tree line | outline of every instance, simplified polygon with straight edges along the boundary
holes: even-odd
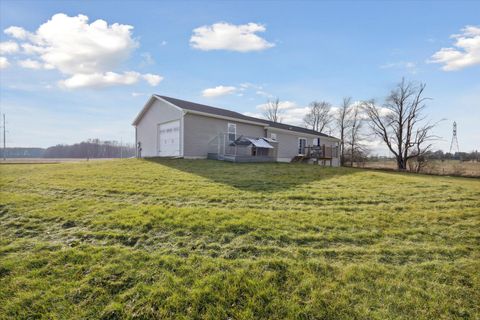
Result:
[[[480,162],[480,152],[476,151],[466,152],[454,152],[456,153],[445,152],[442,150],[437,150],[435,151],[429,151],[425,153],[423,157],[427,160],[436,160],[443,161],[448,160],[469,161]],[[393,157],[373,155],[369,155],[366,159],[369,161],[375,161],[392,160],[396,159]]]
[[[44,148],[39,148],[13,147],[9,147],[4,149],[2,147],[0,150],[0,158],[6,157],[7,158],[39,158],[43,157],[45,150]]]
[[[373,139],[378,139],[385,145],[396,160],[398,170],[406,170],[408,163],[416,162],[420,163],[427,153],[432,152],[433,142],[440,138],[431,133],[438,123],[430,121],[425,112],[427,101],[431,98],[425,97],[426,84],[422,83],[408,82],[403,79],[388,94],[384,100],[379,102],[373,99],[369,100],[353,102],[351,97],[345,97],[340,106],[334,107],[327,101],[314,101],[309,104],[308,111],[303,120],[305,127],[323,133],[331,134],[334,130],[340,139],[340,160],[342,165],[351,164],[367,156],[369,151],[365,141]],[[271,121],[280,122],[281,116],[284,111],[280,107],[280,100],[277,98],[268,102],[265,109],[264,116]]]
[[[128,144],[121,144],[117,141],[102,141],[98,139],[88,139],[90,140],[70,145],[58,145],[47,148],[44,153],[43,157],[46,158],[122,158],[120,157],[126,158],[135,156],[135,146]]]

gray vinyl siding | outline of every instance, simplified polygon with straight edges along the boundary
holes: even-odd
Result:
[[[337,143],[325,137],[299,133],[295,132],[287,132],[283,131],[275,130],[275,128],[268,128],[267,132],[267,136],[271,138],[271,133],[276,134],[278,143],[278,150],[277,157],[278,161],[290,161],[294,157],[298,155],[299,143],[299,138],[305,138],[307,141],[307,146],[312,146],[314,142],[313,141],[314,138],[320,138],[320,143],[321,145],[325,144],[326,146],[335,147]]]
[[[210,141],[221,133],[226,133],[227,129],[228,123],[235,123],[237,135],[243,135],[255,137],[265,137],[265,131],[264,126],[248,124],[231,120],[227,120],[188,113],[184,117],[184,157],[191,157],[206,158],[208,153],[208,145]]]
[[[137,133],[137,143],[141,142],[142,151],[141,154],[142,157],[151,157],[158,156],[158,146],[157,142],[158,138],[158,134],[157,129],[159,124],[175,120],[182,120],[183,111],[180,110],[163,101],[156,99],[148,110],[140,120],[136,127]],[[182,133],[182,128],[180,128],[180,143],[181,145],[183,140]],[[180,121],[180,126],[182,126],[182,121]],[[183,148],[180,145],[180,150]]]
[[[275,133],[277,137],[278,145],[277,158],[282,159],[291,159],[298,155],[299,142],[299,138],[307,138],[307,145],[311,142],[309,137],[300,133],[296,134],[297,133],[289,133],[272,130],[269,129],[268,132],[269,138],[271,133]]]

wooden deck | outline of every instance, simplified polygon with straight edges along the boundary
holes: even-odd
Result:
[[[320,160],[330,160],[333,158],[334,152],[334,148],[323,145],[324,146],[309,146],[305,147],[305,149],[304,153],[305,157],[312,158]]]
[[[331,147],[327,147],[324,145],[322,146],[308,146],[304,148],[304,152],[294,157],[291,161],[292,163],[297,162],[309,162],[313,161],[313,163],[326,165],[327,161],[331,167],[334,156],[334,152],[337,152]]]

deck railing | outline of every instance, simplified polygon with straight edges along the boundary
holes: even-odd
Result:
[[[337,147],[332,147],[323,145],[321,146],[306,146],[303,154],[311,158],[325,159],[329,159],[338,157],[338,151]]]

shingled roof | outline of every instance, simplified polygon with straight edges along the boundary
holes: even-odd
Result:
[[[241,120],[263,123],[271,127],[290,131],[309,134],[314,135],[338,139],[320,132],[301,127],[291,125],[282,123],[278,123],[264,119],[247,116],[237,112],[229,110],[205,105],[187,101],[170,97],[159,95],[154,95],[157,97],[163,99],[176,106],[182,109],[205,113],[220,116],[233,118]]]

